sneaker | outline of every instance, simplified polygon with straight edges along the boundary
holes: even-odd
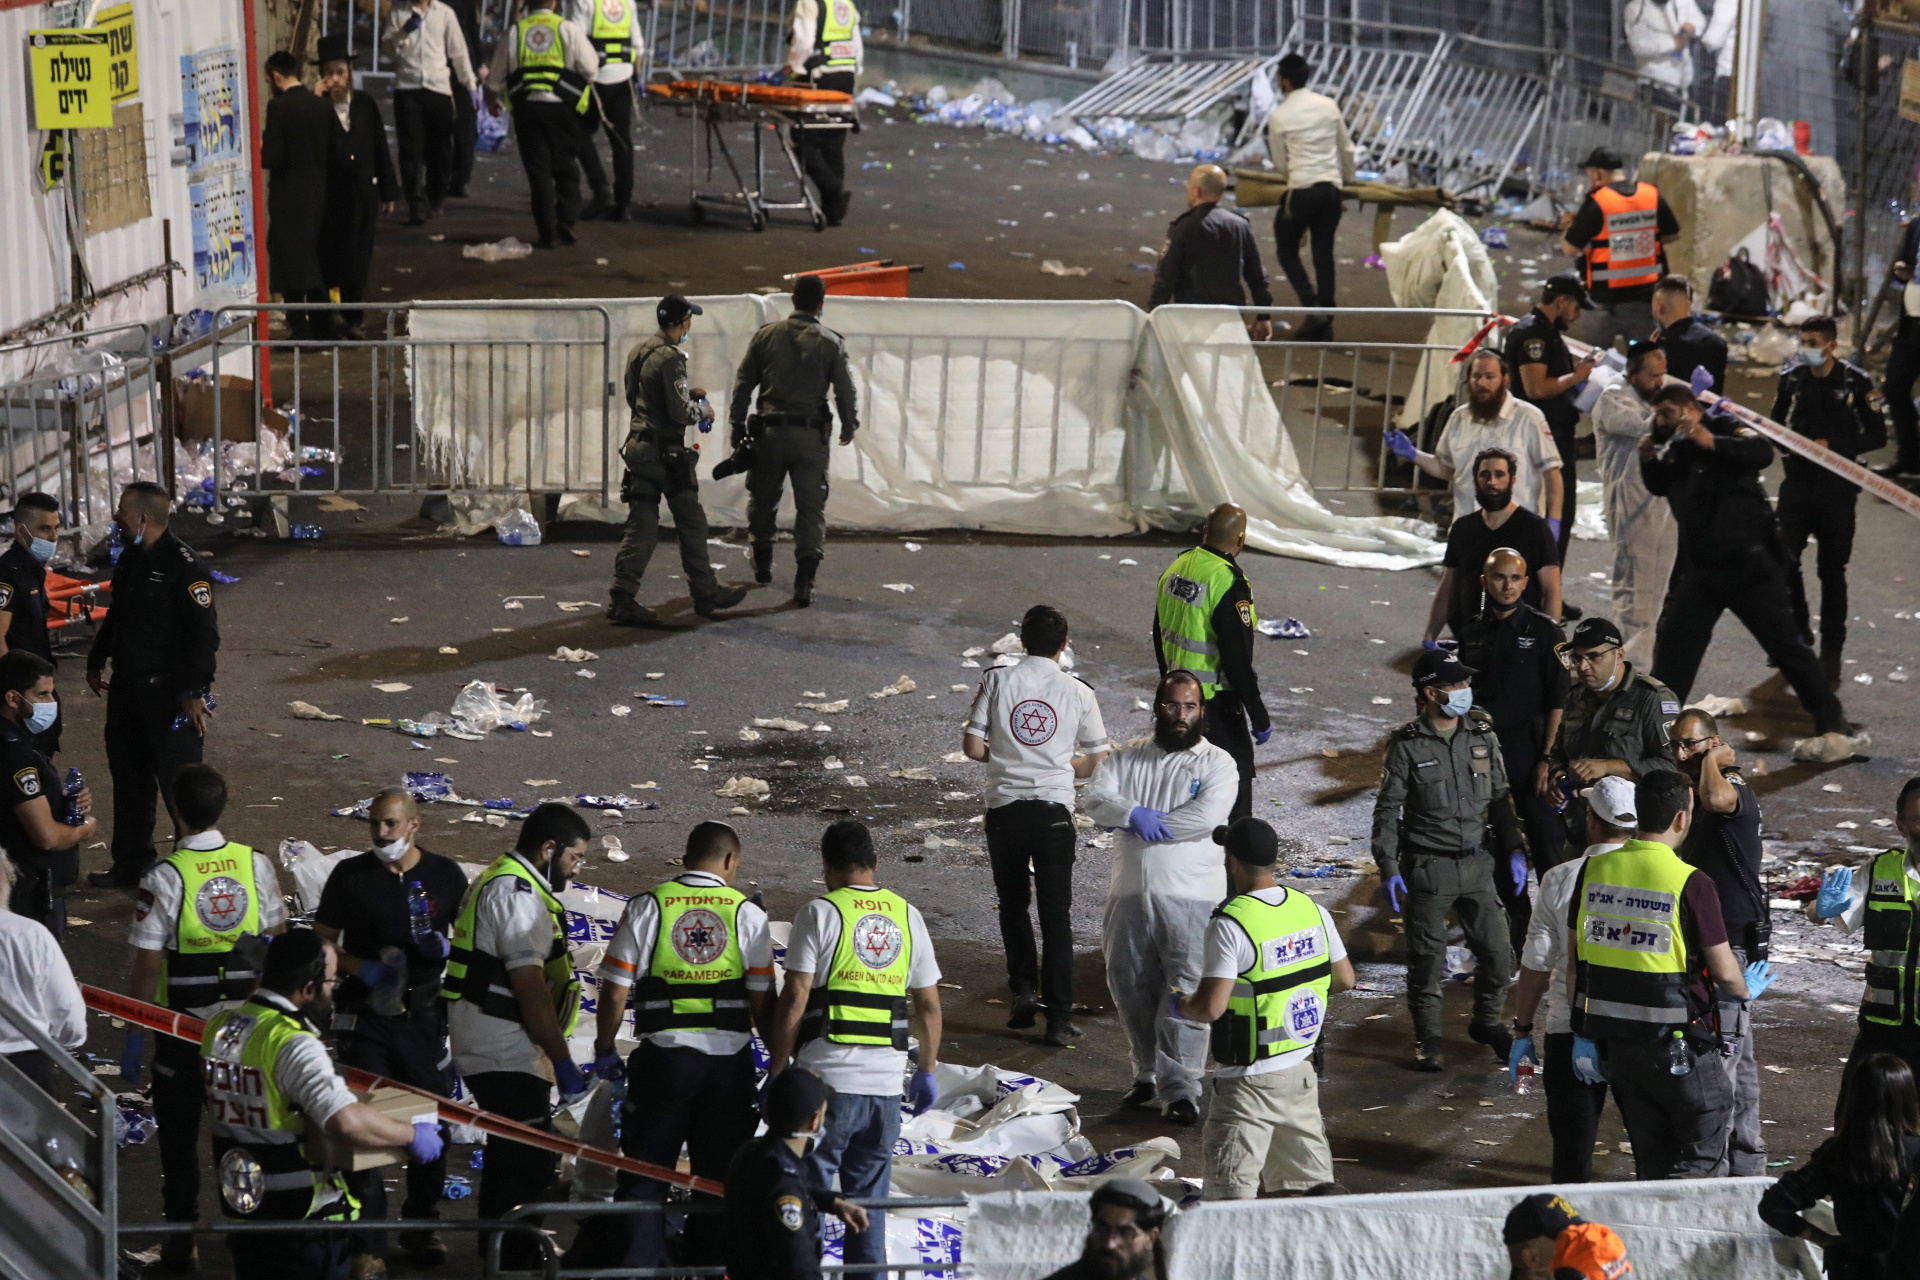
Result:
[[[159,1265],[162,1270],[175,1273],[186,1273],[197,1269],[197,1245],[193,1236],[188,1234],[166,1236],[160,1248]]]
[[[1032,993],[1016,993],[1012,1009],[1007,1024],[1010,1029],[1029,1029],[1036,1025],[1037,1018],[1044,1008]]]
[[[1437,1073],[1445,1070],[1445,1062],[1440,1046],[1438,1039],[1423,1042],[1416,1046],[1413,1068],[1422,1072]]]
[[[1503,1065],[1507,1064],[1513,1041],[1512,1033],[1504,1026],[1496,1023],[1470,1025],[1468,1030],[1469,1038],[1488,1047],[1492,1052],[1496,1061]]]
[[[106,871],[89,873],[87,880],[90,887],[102,889],[134,889],[138,887],[144,872],[124,873],[117,868]]]
[[[1042,1044],[1058,1047],[1065,1047],[1069,1045],[1081,1035],[1080,1029],[1067,1018],[1059,1018],[1049,1015],[1047,1029],[1041,1039]]]
[[[370,1254],[363,1254],[353,1257],[351,1267],[352,1280],[386,1280],[388,1273],[384,1259]]]
[[[1348,1188],[1336,1181],[1327,1181],[1315,1185],[1305,1190],[1302,1194],[1309,1197],[1336,1196],[1351,1194]]]
[[[1152,1081],[1137,1081],[1120,1100],[1123,1107],[1143,1109],[1148,1108],[1153,1104],[1155,1096],[1155,1087]]]
[[[414,1264],[429,1266],[437,1265],[444,1261],[447,1251],[445,1240],[435,1231],[409,1231],[399,1233],[398,1242],[401,1250],[407,1253]]]
[[[717,587],[715,594],[695,602],[695,612],[702,617],[712,618],[720,611],[736,607],[746,598],[747,588],[734,586]]]
[[[793,602],[797,607],[809,607],[813,598],[816,574],[820,563],[818,559],[797,561],[794,587]]]
[[[1198,1122],[1199,1117],[1196,1103],[1192,1100],[1183,1098],[1168,1104],[1163,1111],[1163,1118],[1170,1123],[1182,1126],[1190,1126]]]

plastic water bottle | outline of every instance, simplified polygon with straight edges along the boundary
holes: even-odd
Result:
[[[1685,1043],[1685,1033],[1680,1030],[1674,1030],[1669,1043],[1669,1072],[1675,1076],[1686,1076],[1692,1071],[1692,1062]]]
[[[77,799],[86,786],[83,775],[77,767],[68,768],[63,787],[63,794],[66,798],[67,810],[64,819],[66,824],[75,826],[84,825],[86,816],[78,812]]]
[[[421,882],[414,880],[409,884],[408,895],[409,916],[412,938],[417,945],[422,944],[433,931],[429,898]]]
[[[1532,1093],[1535,1076],[1535,1065],[1531,1060],[1523,1059],[1518,1064],[1512,1091],[1515,1096],[1524,1096]]]
[[[177,714],[170,728],[177,731],[191,727],[191,720],[184,711]],[[210,712],[217,708],[217,700],[209,692],[204,699],[206,709]]]

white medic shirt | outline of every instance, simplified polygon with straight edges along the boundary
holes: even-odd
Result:
[[[1511,487],[1514,503],[1544,517],[1548,473],[1558,471],[1563,464],[1542,411],[1508,392],[1496,418],[1491,423],[1475,419],[1469,404],[1462,404],[1450,416],[1433,451],[1435,459],[1455,469],[1450,489],[1456,515],[1478,510],[1472,466],[1476,456],[1487,448],[1500,448],[1516,456],[1520,465]]]
[[[1544,1029],[1536,1026],[1536,1035],[1571,1033],[1569,996],[1567,988],[1566,968],[1570,904],[1579,873],[1588,858],[1620,848],[1624,840],[1589,845],[1580,857],[1555,865],[1542,875],[1533,914],[1519,960],[1523,967],[1550,975],[1548,1003]]]
[[[166,859],[159,860],[144,874],[136,895],[134,919],[129,931],[129,945],[141,950],[166,951],[176,946],[184,893],[184,881],[178,869]],[[259,897],[258,920],[261,935],[286,923],[285,904],[272,862],[265,853],[254,849],[254,884]],[[201,923],[211,930],[225,931],[246,912],[245,903],[217,900],[217,891],[228,888],[217,877],[208,884],[193,908],[200,913]],[[218,829],[186,837],[178,844],[176,852],[212,852],[229,843]],[[223,1001],[176,1010],[203,1019],[241,1002]],[[232,890],[239,890],[238,881],[229,881]]]
[[[630,899],[597,974],[601,982],[628,989],[649,975],[651,959],[657,943],[660,920],[659,904],[650,892]],[[735,918],[739,935],[738,944],[747,968],[746,990],[764,992],[772,987],[771,941],[764,909],[750,900],[740,904]],[[747,1047],[752,1033],[714,1030],[669,1029],[641,1035],[640,1040],[663,1048],[688,1047],[713,1056],[731,1056]],[[673,882],[690,887],[724,887],[725,881],[709,873],[694,871],[677,876]],[[699,958],[680,953],[690,963],[699,963]]]
[[[794,1064],[807,1068],[840,1093],[868,1096],[899,1096],[903,1091],[907,1052],[884,1046],[835,1044],[822,1036],[802,1046],[793,1057]],[[838,908],[824,897],[808,901],[793,922],[784,963],[786,972],[813,975],[815,990],[826,986],[843,926]],[[908,988],[921,989],[935,986],[941,976],[925,923],[918,909],[908,904],[907,913],[912,952],[909,963]]]
[[[987,801],[989,809],[1025,799],[1072,805],[1075,797],[1072,758],[1106,750],[1109,745],[1094,690],[1062,669],[1054,659],[1030,655],[1015,665],[990,669],[984,674],[962,729],[965,734],[985,740],[990,757],[987,763]]]
[[[0,995],[51,1040],[67,1049],[78,1050],[87,1040],[86,1011],[82,995],[58,943],[45,925],[8,910],[0,910]],[[0,1055],[35,1051],[37,1046],[5,1019],[0,1019]]]
[[[1252,941],[1242,926],[1231,918],[1217,915],[1208,922],[1201,979],[1213,978],[1236,979],[1255,964],[1258,957]],[[1247,1066],[1215,1065],[1215,1078],[1235,1078],[1261,1075],[1288,1069],[1306,1060],[1312,1052],[1312,1044]],[[1329,964],[1346,959],[1347,952],[1328,911],[1316,902],[1327,947],[1326,959]],[[1255,891],[1248,895],[1270,906],[1282,905],[1293,891],[1282,885]],[[1324,1028],[1325,1014],[1323,1009],[1319,1024]]]
[[[1170,753],[1151,740],[1133,744],[1106,758],[1087,787],[1084,810],[1098,824],[1116,829],[1109,898],[1144,894],[1217,903],[1227,897],[1223,849],[1211,840],[1214,828],[1227,822],[1239,788],[1238,768],[1231,756],[1202,737],[1193,747]],[[1132,811],[1137,805],[1163,812],[1171,840],[1148,844],[1125,828]]]
[[[540,896],[516,876],[496,876],[478,891],[482,895],[475,908],[473,950],[496,956],[507,970],[543,966],[553,943],[553,918]],[[490,1016],[479,1009],[475,1001],[465,998],[449,1002],[449,1034],[456,1071],[464,1077],[489,1072],[508,1071],[547,1076],[545,1053],[536,1046],[520,1022]],[[536,879],[546,882],[542,871],[514,853]]]

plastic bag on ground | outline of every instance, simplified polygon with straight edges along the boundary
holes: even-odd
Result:
[[[284,838],[278,848],[278,859],[281,866],[292,878],[303,914],[317,910],[327,880],[335,864],[357,854],[358,850],[346,849],[324,854],[310,842],[296,838]]]
[[[533,247],[511,235],[499,241],[463,246],[462,257],[491,263],[495,262],[521,259],[531,256]]]
[[[525,693],[514,702],[496,693],[487,681],[475,680],[468,683],[456,697],[451,709],[451,716],[457,727],[467,732],[485,734],[502,727],[523,729],[537,721],[545,714],[546,704]]]
[[[542,535],[538,522],[528,510],[517,508],[504,514],[494,525],[500,542],[510,546],[537,546],[542,544]]]

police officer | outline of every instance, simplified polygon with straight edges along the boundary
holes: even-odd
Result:
[[[228,796],[223,778],[208,766],[196,764],[183,767],[175,783],[181,821],[188,830],[173,853],[146,872],[137,894],[129,942],[134,951],[128,994],[203,1021],[247,998],[260,978],[261,938],[285,931],[285,903],[268,855],[228,840],[217,828]],[[193,1043],[162,1035],[155,1042],[152,1094],[160,1144],[163,1215],[167,1221],[193,1221],[197,1217],[200,1180],[198,1137],[204,1096],[199,1055]],[[146,1033],[130,1027],[121,1061],[122,1077],[138,1088]],[[162,1245],[162,1263],[178,1271],[191,1267],[196,1251],[191,1235],[168,1236]]]
[[[852,0],[797,0],[789,23],[790,41],[786,69],[790,79],[817,89],[852,94],[865,58],[859,11]],[[844,189],[844,151],[848,127],[835,125],[794,126],[795,142],[806,175],[814,181],[824,215],[831,226],[843,222],[852,195]]]
[[[527,0],[527,7],[498,40],[490,74],[492,85],[504,85],[522,162],[530,188],[532,211],[538,234],[534,249],[550,249],[575,243],[573,228],[579,208],[579,153],[592,142],[583,127],[594,108],[593,80],[599,69],[599,59],[585,31],[554,11],[559,0]],[[498,103],[493,101],[493,114],[499,115]]]
[[[1256,616],[1247,579],[1235,559],[1246,543],[1246,511],[1234,503],[1222,503],[1209,512],[1201,544],[1180,555],[1160,577],[1153,628],[1154,649],[1161,676],[1174,669],[1186,669],[1198,677],[1207,707],[1205,736],[1235,759],[1241,784],[1231,819],[1251,815],[1255,744],[1265,745],[1271,735],[1271,722],[1260,694],[1252,660]]]
[[[1920,217],[1913,218],[1903,226],[1900,251],[1890,269],[1891,283],[1900,287],[1898,317],[1882,385],[1896,445],[1895,460],[1876,470],[1885,477],[1899,479],[1920,476],[1920,409],[1916,409],[1914,390],[1916,379],[1920,374],[1920,287],[1916,286],[1915,266],[1920,262]]]
[[[1676,695],[1656,678],[1643,673],[1624,657],[1619,629],[1607,618],[1584,619],[1558,653],[1572,677],[1558,735],[1547,750],[1545,778],[1534,775],[1539,796],[1562,810],[1568,841],[1584,845],[1585,803],[1576,794],[1602,777],[1615,776],[1636,780],[1650,770],[1674,767],[1667,733],[1681,708]]]
[[[156,857],[153,836],[157,800],[165,800],[178,838],[182,827],[172,799],[172,779],[183,765],[199,762],[212,712],[208,700],[220,638],[209,571],[192,548],[168,531],[171,497],[160,485],[142,481],[125,486],[113,517],[125,541],[111,583],[112,607],[100,626],[89,654],[86,681],[95,694],[108,693],[105,741],[113,792],[112,869],[88,875],[92,887],[134,888]]]
[[[1575,432],[1581,412],[1574,402],[1575,389],[1588,380],[1598,361],[1598,352],[1590,352],[1575,363],[1562,336],[1582,311],[1594,309],[1585,288],[1572,272],[1551,276],[1542,288],[1541,303],[1509,330],[1506,347],[1507,362],[1519,378],[1518,397],[1542,410],[1562,461],[1559,473],[1562,494],[1561,515],[1548,519],[1558,543],[1559,563],[1564,564],[1574,519],[1577,482]],[[1563,617],[1578,619],[1582,611],[1562,601]]]
[[[1494,877],[1502,874],[1523,887],[1527,873],[1525,837],[1512,803],[1498,738],[1487,713],[1474,707],[1471,681],[1476,673],[1445,650],[1423,652],[1414,665],[1413,684],[1420,715],[1391,733],[1373,818],[1372,845],[1390,907],[1405,917],[1409,959],[1408,996],[1416,1037],[1415,1069],[1433,1072],[1444,1070],[1440,1021],[1447,940],[1446,914],[1454,910],[1476,960],[1471,1039],[1489,1047],[1498,1061],[1505,1063],[1512,1038],[1501,1022],[1502,1001],[1513,972],[1514,958]],[[1499,858],[1488,848],[1489,827]]]
[[[646,47],[636,4],[629,0],[567,0],[567,17],[586,30],[600,64],[593,77],[596,108],[588,113],[579,157],[593,198],[580,215],[583,220],[625,221],[629,215],[634,183],[632,128],[638,62]],[[594,134],[603,130],[608,139],[612,165],[611,186],[599,159]]]
[[[807,1153],[822,1136],[834,1090],[811,1071],[793,1066],[768,1082],[763,1107],[768,1132],[742,1145],[726,1171],[723,1219],[726,1270],[731,1280],[814,1280],[821,1275],[818,1213],[837,1215],[851,1232],[866,1233],[870,1215],[825,1186]]]
[[[1595,347],[1611,348],[1617,335],[1632,341],[1645,340],[1654,328],[1651,301],[1654,286],[1664,273],[1663,244],[1679,237],[1679,221],[1653,184],[1626,180],[1622,156],[1606,147],[1596,147],[1583,163],[1590,191],[1572,217],[1560,243],[1563,252],[1582,261],[1582,279],[1597,308],[1584,320],[1581,337]]]
[[[831,388],[840,421],[839,444],[850,445],[858,428],[856,395],[843,336],[819,323],[826,287],[818,275],[802,275],[794,282],[790,317],[763,326],[754,334],[736,377],[729,416],[733,448],[751,447],[748,515],[756,582],[770,583],[775,523],[783,488],[791,478],[796,512],[794,603],[803,607],[811,603],[818,566],[824,555],[831,421],[826,398]],[[835,9],[846,0],[826,0]]]
[[[1877,959],[1867,968],[1856,1039],[1847,1060],[1856,1065],[1881,1052],[1894,1054],[1920,1072],[1920,987],[1915,986],[1920,970],[1920,826],[1920,776],[1905,782],[1896,800],[1895,821],[1906,847],[1887,849],[1859,873],[1852,867],[1835,867],[1825,873],[1820,893],[1808,908],[1813,919],[1834,919],[1848,934],[1865,926],[1864,945]]]
[[[330,1009],[337,957],[313,930],[297,929],[276,938],[266,949],[259,990],[242,1004],[219,1011],[207,1023],[201,1045],[215,1166],[226,1216],[245,1221],[313,1221],[317,1229],[299,1233],[236,1234],[228,1237],[237,1280],[344,1280],[348,1274],[346,1233],[325,1231],[324,1223],[356,1220],[359,1208],[340,1172],[321,1167],[315,1155],[316,1138],[323,1132],[361,1151],[404,1147],[412,1160],[423,1163],[440,1159],[443,1141],[432,1111],[409,1124],[356,1101],[329,1058],[319,1036]]]
[[[750,1043],[754,1027],[766,1028],[772,982],[771,943],[764,906],[733,886],[741,865],[741,843],[732,826],[712,820],[695,826],[687,838],[680,875],[630,899],[601,964],[593,1074],[627,1084],[620,1139],[622,1151],[636,1159],[672,1168],[686,1146],[692,1174],[717,1180],[727,1177],[729,1164],[755,1131],[756,1068]],[[667,1257],[664,1213],[591,1217],[562,1263],[567,1268],[720,1264],[726,1253],[710,1215],[688,1216],[686,1247],[675,1260]],[[663,1202],[667,1184],[622,1172],[617,1199]],[[622,1067],[616,1044],[629,1009],[639,1043]]]
[[[1666,355],[1667,369],[1672,376],[1690,384],[1695,368],[1705,368],[1712,379],[1707,388],[1717,393],[1723,392],[1729,345],[1711,326],[1690,311],[1694,287],[1685,275],[1665,275],[1656,285],[1651,299],[1652,315],[1659,327],[1652,338]]]
[[[66,930],[66,887],[77,878],[78,850],[96,831],[89,792],[84,788],[74,797],[63,796],[59,775],[37,744],[35,732],[50,727],[58,713],[52,665],[38,655],[19,648],[0,657],[0,765],[6,772],[0,786],[0,846],[12,859],[19,873],[9,901],[12,911],[40,922],[59,940]]]
[[[566,910],[559,898],[584,854],[591,832],[583,816],[563,803],[541,803],[523,822],[514,850],[496,859],[469,887],[456,919],[443,992],[450,1003],[449,1028],[454,1066],[480,1108],[540,1129],[552,1129],[551,1092],[557,1087],[564,1107],[584,1096],[588,1082],[570,1055],[567,1038],[578,1020],[582,991],[569,953]],[[488,1142],[476,1205],[480,1217],[495,1220],[512,1207],[540,1199],[553,1176],[557,1157],[540,1149],[508,1141]],[[506,1236],[500,1250],[504,1269],[532,1269],[538,1265],[538,1247],[521,1232]],[[478,1243],[484,1257],[490,1240],[483,1237]]]
[[[615,560],[608,620],[618,625],[657,626],[655,613],[636,602],[642,576],[659,540],[659,504],[664,498],[673,516],[683,569],[697,614],[709,617],[744,600],[746,589],[719,585],[707,550],[708,524],[698,498],[698,446],[687,439],[688,427],[710,430],[711,410],[705,406],[705,389],[688,386],[686,355],[681,345],[702,309],[679,295],[668,295],[655,307],[659,330],[639,343],[628,356],[625,377],[626,397],[632,413],[630,432],[621,450],[626,472],[621,493],[629,508],[623,540]]]
[[[371,850],[337,863],[327,878],[314,919],[315,932],[339,950],[338,1013],[333,1023],[340,1062],[446,1097],[453,1087],[441,984],[455,918],[468,884],[458,863],[417,846],[421,821],[415,799],[401,786],[379,792],[369,807]],[[445,1179],[444,1160],[407,1166],[403,1219],[434,1219]],[[350,1176],[350,1182],[367,1218],[386,1219],[388,1202],[383,1171]],[[401,1247],[417,1264],[430,1265],[445,1259],[445,1245],[437,1233],[415,1229],[400,1234]],[[384,1273],[382,1235],[355,1236],[356,1280]]]
[[[1785,554],[1791,566],[1787,579],[1802,640],[1812,644],[1811,618],[1800,563],[1809,537],[1818,541],[1817,569],[1821,590],[1819,658],[1829,683],[1840,682],[1848,609],[1847,568],[1853,544],[1859,486],[1814,462],[1787,451],[1776,510]],[[1857,366],[1837,358],[1837,328],[1831,316],[1813,316],[1801,323],[1798,360],[1781,375],[1771,418],[1850,460],[1884,446],[1886,438],[1885,418],[1877,406],[1871,377]]]
[[[1226,189],[1227,175],[1218,165],[1204,164],[1192,170],[1185,189],[1189,209],[1170,223],[1147,305],[1148,311],[1167,303],[1242,306],[1250,295],[1254,306],[1271,306],[1272,297],[1255,236],[1245,215],[1219,206]],[[1259,343],[1272,338],[1271,319],[1261,314],[1250,327],[1250,337]]]
[[[48,625],[48,600],[45,588],[47,564],[56,553],[61,520],[59,502],[45,493],[33,492],[22,495],[13,509],[14,533],[4,553],[0,555],[0,653],[23,649],[53,662]],[[50,756],[58,747],[57,731],[50,728],[51,744],[44,746]]]

